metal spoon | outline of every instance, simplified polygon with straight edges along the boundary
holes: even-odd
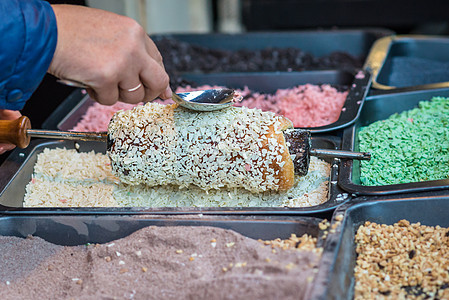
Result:
[[[187,108],[191,110],[200,111],[213,111],[223,109],[228,107],[233,104],[234,94],[234,90],[225,88],[221,89],[215,89],[196,91],[180,93],[172,93],[172,100],[181,106]],[[90,88],[85,84],[79,81],[64,79],[57,79],[58,82],[69,86],[83,88]]]
[[[226,108],[230,106],[234,103],[234,90],[230,89],[211,89],[209,90],[205,90],[188,92],[184,93],[173,93],[172,96],[173,101],[182,106],[191,110],[200,111],[213,111],[222,109]]]

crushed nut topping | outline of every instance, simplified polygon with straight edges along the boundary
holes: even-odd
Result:
[[[326,230],[329,226],[330,224],[328,220],[325,219],[319,223],[319,229],[322,230]]]
[[[343,215],[341,214],[339,214],[335,216],[335,220],[338,221],[342,221],[343,219]]]
[[[358,228],[355,238],[357,258],[355,270],[355,299],[389,298],[394,299],[449,299],[449,238],[446,234],[448,229],[437,226],[426,226],[419,223],[411,224],[406,219],[392,225],[379,224],[368,222]]]
[[[248,264],[246,262],[240,263],[242,262],[238,262],[235,264],[235,268],[239,268],[244,267]]]
[[[235,242],[228,242],[230,243],[226,243],[226,247],[228,247],[229,248],[234,246],[235,244]]]
[[[316,248],[317,239],[305,233],[302,237],[297,237],[296,234],[291,234],[290,238],[282,240],[283,239],[278,238],[274,240],[270,240],[266,241],[258,240],[266,245],[271,245],[272,248],[280,248],[284,250],[290,249],[294,249],[314,251],[321,252],[322,248]]]

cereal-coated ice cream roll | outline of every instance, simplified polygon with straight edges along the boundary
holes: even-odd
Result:
[[[293,127],[290,120],[270,112],[242,107],[234,107],[212,112],[194,112],[175,105],[163,105],[155,103],[148,103],[126,111],[119,111],[113,116],[108,129],[108,154],[110,158],[113,172],[125,183],[132,185],[145,184],[149,186],[167,185],[169,184],[184,187],[194,185],[206,190],[224,188],[244,188],[252,192],[257,193],[269,190],[282,191],[290,189],[294,183],[294,166],[282,131]]]

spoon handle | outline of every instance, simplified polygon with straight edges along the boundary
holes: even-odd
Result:
[[[67,79],[58,79],[57,82],[68,86],[82,88],[88,88],[90,87],[81,82],[75,80]]]

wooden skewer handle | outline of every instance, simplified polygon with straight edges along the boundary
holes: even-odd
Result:
[[[0,143],[13,144],[21,148],[25,148],[29,145],[30,141],[30,135],[29,137],[26,130],[31,129],[31,123],[29,119],[25,116],[21,116],[21,117],[15,120],[0,120]]]

